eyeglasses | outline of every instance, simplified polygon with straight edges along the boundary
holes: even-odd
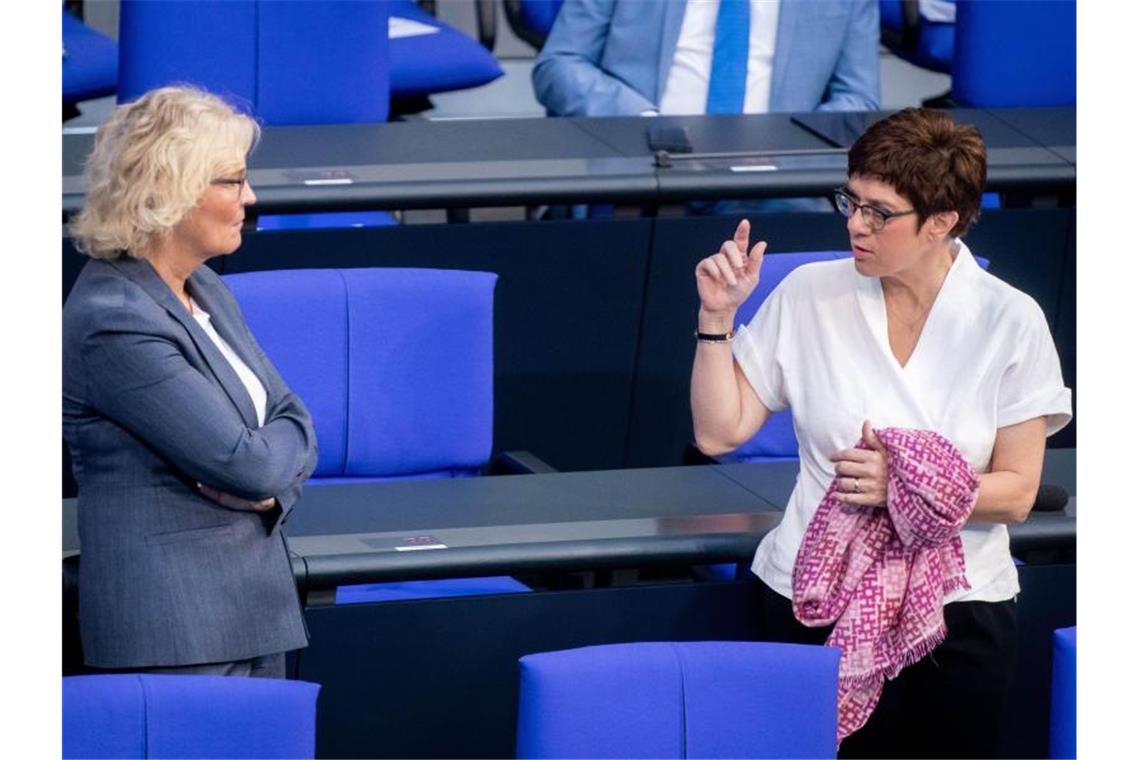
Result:
[[[248,181],[248,175],[244,174],[240,176],[232,178],[220,178],[211,180],[210,184],[220,186],[231,186],[236,188],[236,195],[240,198],[243,190]]]
[[[898,217],[916,213],[916,209],[894,212],[887,212],[868,204],[859,204],[844,188],[836,188],[833,198],[837,211],[845,217],[850,218],[856,210],[860,210],[864,223],[874,232],[880,232],[891,219]]]

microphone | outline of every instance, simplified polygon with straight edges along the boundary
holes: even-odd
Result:
[[[1033,507],[1033,511],[1042,512],[1053,512],[1062,511],[1068,503],[1069,495],[1067,491],[1062,487],[1056,485],[1046,484],[1042,484],[1039,488]]]

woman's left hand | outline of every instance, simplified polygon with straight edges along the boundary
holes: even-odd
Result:
[[[253,501],[240,498],[198,482],[197,487],[203,495],[228,509],[242,511],[266,512],[276,506],[276,500],[274,496],[263,500]]]
[[[863,506],[882,507],[886,505],[887,493],[887,451],[875,434],[869,421],[864,421],[862,433],[864,441],[871,449],[855,448],[848,448],[831,455],[830,460],[836,463],[835,471],[839,479],[839,487],[835,495],[841,502]]]

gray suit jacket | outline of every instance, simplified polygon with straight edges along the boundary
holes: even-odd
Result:
[[[96,667],[123,668],[229,661],[305,647],[307,636],[280,524],[300,495],[300,485],[316,466],[316,438],[309,415],[300,399],[291,392],[249,332],[233,297],[213,270],[201,266],[187,281],[192,296],[210,314],[213,326],[265,385],[267,396],[266,424],[258,428],[255,410],[246,389],[219,350],[146,261],[122,257],[113,261],[93,260],[86,265],[69,296],[63,311],[63,421],[78,486],[78,523],[82,554],[79,585],[81,631],[86,662]],[[281,507],[264,513],[225,509],[196,491],[198,481],[249,500],[276,497]]]
[[[685,12],[685,0],[566,0],[531,73],[536,95],[551,116],[606,116],[635,115],[658,107],[667,82]],[[804,112],[816,110],[877,110],[880,100],[878,0],[781,0],[769,102],[769,112]]]

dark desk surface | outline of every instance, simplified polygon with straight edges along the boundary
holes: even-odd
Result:
[[[846,151],[793,122],[790,115],[660,117],[651,124],[674,124],[687,127],[696,152],[758,152],[771,154],[761,158],[680,161],[668,169],[655,168],[647,146],[646,131],[651,121],[642,117],[478,120],[285,127],[267,127],[249,166],[262,211],[301,211],[379,207],[402,208],[490,205],[532,205],[551,202],[669,202],[695,198],[752,197],[825,192],[845,180]],[[973,109],[955,112],[959,119],[976,123],[986,139],[990,155],[989,183],[993,189],[1070,185],[1075,181],[1075,167],[1065,151],[1074,154],[1075,120],[1075,109],[1004,110],[997,114]],[[93,134],[65,132],[63,138],[63,211],[69,215],[81,206],[85,187],[81,174],[82,163],[93,142]]]
[[[785,501],[794,485],[798,464],[786,463],[643,469],[308,487],[286,527],[299,583],[306,588],[328,588],[340,584],[441,577],[640,566],[650,564],[693,564],[749,560],[762,537],[779,522]],[[1066,547],[1075,544],[1075,498],[1065,513],[1033,514],[1027,522],[1010,527],[1013,549]],[[1073,451],[1049,450],[1044,480],[1075,489]],[[76,549],[74,500],[64,500],[64,554]]]

